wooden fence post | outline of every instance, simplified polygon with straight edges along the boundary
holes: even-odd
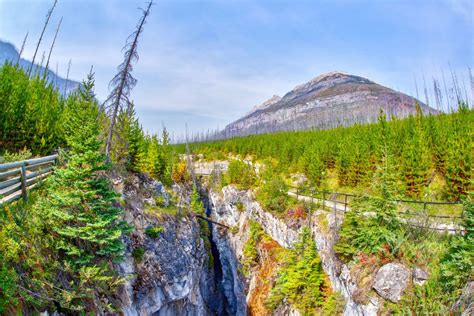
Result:
[[[346,213],[347,207],[347,199],[348,195],[346,193],[345,195],[344,209],[344,213]]]
[[[22,197],[25,202],[27,201],[27,196],[26,171],[26,167],[24,162],[21,166],[21,185]]]

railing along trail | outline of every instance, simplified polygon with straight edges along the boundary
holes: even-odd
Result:
[[[456,202],[439,202],[398,199],[394,201],[397,203],[399,216],[406,219],[407,225],[414,227],[424,228],[437,231],[462,232],[466,231],[461,225],[464,215],[464,211],[462,203]],[[318,191],[310,188],[293,187],[287,194],[294,196],[298,200],[314,203],[318,203],[325,207],[330,208],[337,212],[345,213],[350,210],[350,204],[356,198],[365,198],[354,194],[336,192]],[[430,214],[427,208],[429,206],[443,206],[451,208],[460,208],[460,212],[459,216],[448,215]],[[416,205],[422,205],[422,207],[416,207]]]
[[[52,167],[59,155],[51,155],[45,157],[37,158],[14,162],[0,164],[0,205],[17,200],[17,199],[22,198],[25,202],[28,197],[28,191],[34,187],[52,172]]]

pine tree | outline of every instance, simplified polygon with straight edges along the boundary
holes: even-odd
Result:
[[[114,138],[115,147],[111,149],[111,157],[113,162],[124,166],[127,170],[137,172],[139,171],[139,166],[140,158],[144,149],[144,135],[135,112],[134,104],[132,102],[126,110],[121,109],[117,118],[117,129]]]
[[[321,155],[317,147],[313,145],[307,153],[305,158],[306,160],[306,174],[308,178],[316,187],[321,187],[322,183],[325,178],[325,172],[326,168],[321,158]]]
[[[431,163],[431,159],[428,147],[428,140],[425,133],[423,123],[423,115],[419,104],[417,102],[416,107],[417,112],[415,117],[409,117],[409,136],[406,142],[403,153],[403,172],[406,188],[406,195],[414,197],[421,198],[425,187],[427,186],[428,177]]]
[[[160,179],[164,184],[169,185],[171,182],[171,173],[172,167],[171,163],[172,159],[172,155],[170,145],[170,139],[169,134],[166,129],[167,128],[163,127],[162,136],[161,147],[163,159],[163,164],[164,164],[162,172],[161,179]]]
[[[67,165],[56,170],[55,174],[48,179],[48,193],[44,198],[40,199],[36,205],[46,216],[52,234],[56,237],[54,241],[57,250],[65,255],[65,260],[78,269],[82,266],[97,264],[104,260],[119,259],[125,250],[121,237],[129,228],[127,224],[121,220],[122,210],[112,205],[117,195],[113,191],[109,180],[103,176],[107,169],[106,158],[100,151],[102,144],[99,140],[100,128],[98,120],[99,110],[94,98],[93,90],[94,84],[93,74],[89,74],[80,91],[75,97],[68,100],[68,114],[65,129],[67,143],[69,151],[64,157],[67,161]]]
[[[472,187],[473,164],[472,145],[473,133],[472,124],[473,110],[470,111],[465,103],[460,103],[459,112],[451,116],[453,126],[449,140],[449,147],[447,155],[447,167],[445,176],[447,181],[447,194],[450,199],[454,201],[458,201],[469,192]]]
[[[340,186],[347,186],[349,183],[350,172],[351,172],[350,168],[352,164],[351,160],[353,153],[351,149],[350,140],[347,142],[341,142],[339,145],[339,151],[337,155],[336,162],[336,167],[338,174],[338,180]]]

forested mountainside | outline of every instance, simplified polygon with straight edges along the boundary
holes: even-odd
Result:
[[[275,96],[254,108],[250,113],[230,124],[221,132],[221,137],[241,136],[279,131],[316,129],[331,128],[356,124],[363,124],[377,121],[378,113],[382,109],[389,118],[394,117],[403,118],[416,113],[415,104],[419,104],[425,114],[438,114],[439,112],[410,96],[380,85],[365,78],[340,72],[332,72],[318,76],[309,82],[296,87],[282,97]]]
[[[10,43],[0,40],[0,66],[8,62],[15,64],[18,63],[19,66],[26,70],[33,66],[33,72],[38,74],[45,75],[47,80],[52,83],[55,88],[62,94],[68,94],[75,90],[79,87],[79,82],[66,78],[61,77],[58,73],[53,72],[54,66],[49,64],[49,69],[47,69],[42,65],[35,64],[34,66],[30,61],[22,57],[16,47]]]
[[[472,190],[473,155],[472,140],[474,121],[474,111],[464,104],[460,104],[459,110],[455,113],[434,115],[424,113],[421,106],[417,107],[415,113],[404,119],[395,119],[386,123],[383,110],[378,114],[383,123],[373,124],[357,124],[353,126],[316,131],[281,132],[272,134],[238,137],[226,140],[194,143],[189,145],[193,152],[204,155],[205,159],[226,159],[229,154],[245,159],[272,164],[273,168],[286,176],[296,173],[303,173],[311,185],[318,188],[351,192],[357,191],[370,193],[370,186],[382,160],[379,148],[382,143],[386,144],[394,170],[394,176],[397,180],[397,192],[402,196],[421,199],[459,201],[463,195]],[[383,128],[388,129],[385,139],[381,134]],[[180,152],[185,152],[185,145],[178,145]]]

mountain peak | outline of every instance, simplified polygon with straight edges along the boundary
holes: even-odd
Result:
[[[277,95],[273,95],[271,98],[258,105],[256,105],[252,108],[253,109],[246,114],[247,115],[249,115],[257,111],[266,109],[267,108],[281,100],[281,97]]]
[[[309,81],[309,82],[316,83],[335,79],[336,78],[348,77],[352,76],[347,73],[342,71],[332,71],[318,76]]]
[[[420,104],[424,113],[438,114],[440,113],[412,97],[383,86],[363,77],[349,74],[339,71],[333,71],[318,76],[307,82],[294,88],[281,98],[276,96],[255,107],[245,116],[226,126],[223,132],[227,137],[232,136],[265,133],[284,130],[298,130],[318,128],[331,128],[337,126],[376,122],[381,109],[390,117],[395,116],[401,118],[416,113],[416,102]]]

